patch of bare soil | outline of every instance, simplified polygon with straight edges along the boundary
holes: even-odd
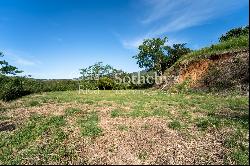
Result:
[[[181,83],[187,79],[191,79],[193,81],[189,83],[191,84],[189,85],[192,85],[196,83],[198,79],[199,81],[207,71],[208,68],[210,63],[211,63],[211,60],[206,60],[202,61],[196,62],[186,68],[187,69],[181,70],[179,77],[177,81],[177,83]]]
[[[11,131],[15,130],[16,127],[14,123],[10,122],[1,122],[0,125],[0,132],[3,131]]]
[[[35,113],[43,115],[56,115],[54,116],[64,115],[66,109],[69,108],[78,108],[84,110],[88,108],[88,105],[86,104],[68,103],[55,103],[57,104],[51,103],[46,103],[45,105],[32,107],[20,108],[15,109],[14,112],[25,114],[31,114]]]
[[[168,128],[168,121],[161,118],[150,117],[148,118],[110,118],[110,109],[104,109],[99,112],[101,121],[99,125],[103,130],[103,135],[86,142],[83,147],[78,147],[81,152],[87,159],[89,164],[211,164],[223,164],[223,158],[225,150],[222,145],[222,141],[215,135],[209,133],[203,134],[198,134],[196,130],[193,129],[189,131],[193,135],[199,135],[190,139],[184,137],[177,131]],[[127,126],[127,130],[119,130],[118,126]]]

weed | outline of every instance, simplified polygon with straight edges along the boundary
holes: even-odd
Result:
[[[74,114],[82,112],[80,111],[82,110],[75,108],[69,108],[65,110],[65,112],[66,116],[70,116]]]
[[[111,117],[114,118],[121,116],[125,115],[124,114],[123,110],[119,109],[115,109],[111,111]]]
[[[29,106],[34,107],[35,106],[39,106],[40,104],[38,101],[34,100],[33,100],[29,102],[28,105]]]
[[[129,129],[129,127],[125,125],[118,125],[118,129],[121,131],[128,131]]]
[[[145,124],[141,126],[141,128],[146,130],[150,128],[150,125],[146,124]]]
[[[169,128],[176,130],[178,130],[182,128],[182,126],[180,122],[176,120],[173,121],[169,123]]]
[[[141,151],[140,153],[139,151],[138,158],[141,160],[146,160],[148,156],[147,152],[145,151]]]
[[[91,112],[86,114],[84,115],[86,116],[81,117],[78,121],[79,125],[80,123],[81,130],[81,134],[84,136],[90,136],[92,137],[97,136],[101,134],[102,130],[98,125],[99,120],[98,116],[96,112]]]

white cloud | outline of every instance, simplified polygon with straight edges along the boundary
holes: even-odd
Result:
[[[146,39],[153,37],[155,36],[150,36],[146,35],[148,36],[143,36],[143,37],[130,40],[123,40],[121,41],[124,48],[129,49],[136,49],[138,48],[141,43],[142,45],[143,40]],[[187,42],[187,41],[183,39],[181,40],[174,38],[176,39],[170,38],[172,39],[168,39],[167,44],[168,45],[173,45],[175,43],[183,43]]]
[[[228,1],[222,0],[178,0],[174,1],[164,0],[155,0],[151,1],[149,9],[147,9],[151,11],[147,17],[142,20],[143,23],[151,24],[157,21],[163,22],[150,32],[154,35],[160,35],[164,33],[169,32],[177,31],[198,25],[204,24],[209,20],[225,14],[233,10],[241,7],[249,3],[247,0],[241,0],[240,2],[237,0],[226,0]]]
[[[143,38],[139,38],[131,40],[123,40],[121,41],[124,48],[129,49],[133,49],[138,48],[138,46],[142,43],[145,38],[146,37],[141,37]]]
[[[25,55],[24,57],[25,53],[19,51],[7,50],[2,51],[4,52],[4,55],[6,55],[6,58],[10,59],[12,62],[18,65],[23,66],[34,66],[40,63],[41,63],[41,62],[37,60],[33,60],[35,59],[31,57],[27,58]]]
[[[142,23],[147,24],[151,23],[163,17],[171,16],[172,15],[176,12],[175,8],[180,5],[183,4],[183,1],[181,0],[174,1],[172,0],[151,0],[153,1],[146,0],[148,1],[143,1],[146,2],[146,6],[148,6],[148,13],[149,13],[147,17],[141,21]],[[188,2],[189,1],[184,1],[184,3],[186,2]]]
[[[18,57],[15,61],[17,64],[24,66],[31,66],[35,65],[35,62],[29,61],[29,60]]]
[[[141,20],[141,23],[147,25],[150,29],[146,35],[139,37],[138,36],[132,39],[128,40],[121,40],[124,47],[129,49],[137,47],[141,42],[144,38],[155,37],[168,33],[174,32],[199,25],[206,24],[210,20],[216,18],[229,12],[233,10],[241,7],[248,4],[248,0],[240,0],[242,1],[234,0],[226,0],[228,1],[222,0],[144,0],[144,7],[147,14],[145,18]]]

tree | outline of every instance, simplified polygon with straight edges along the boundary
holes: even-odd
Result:
[[[5,75],[9,74],[14,75],[16,75],[18,73],[22,73],[22,71],[19,71],[17,67],[10,65],[9,64],[9,63],[4,60],[0,60],[0,74]],[[0,52],[0,57],[3,57],[4,56],[2,52]]]
[[[143,41],[143,42],[139,47],[139,53],[135,56],[132,57],[136,59],[137,59],[137,64],[138,64],[140,68],[144,68],[149,71],[153,70],[158,72],[158,74],[162,74],[165,71],[166,67],[165,62],[166,64],[166,57],[164,54],[165,42],[167,41],[167,37],[163,38],[164,39],[159,38],[147,39]]]
[[[221,36],[219,39],[220,42],[223,42],[228,40],[232,38],[235,38],[241,36],[249,35],[249,26],[245,26],[247,27],[242,27],[236,28],[229,30],[226,34]]]
[[[111,78],[115,78],[115,75],[120,75],[124,73],[122,70],[118,70],[107,64],[108,65],[103,65],[103,62],[98,62],[86,68],[80,69],[81,79],[96,80],[100,79],[98,78],[106,77]]]
[[[173,44],[172,48],[171,46],[166,46],[165,49],[167,52],[166,68],[170,68],[180,57],[191,52],[192,51],[191,49],[186,47],[186,43],[181,43],[183,44]]]
[[[173,47],[165,45],[166,40],[167,42],[167,37],[166,37],[162,39],[160,38],[146,39],[139,47],[139,53],[135,56],[132,57],[136,59],[137,59],[137,65],[138,63],[140,68],[144,68],[148,71],[155,71],[160,75],[162,75],[166,69],[172,66],[181,56],[191,52],[191,49],[187,48],[185,43],[183,44],[173,44]]]

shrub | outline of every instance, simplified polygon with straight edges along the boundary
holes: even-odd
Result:
[[[169,123],[169,128],[176,130],[178,130],[182,128],[182,126],[180,122],[176,120],[173,121]]]
[[[29,78],[25,78],[24,80],[23,78],[23,86],[25,90],[31,93],[45,92],[56,91],[62,91],[73,90],[77,90],[79,85],[79,82],[75,80],[37,80]]]
[[[98,82],[98,88],[104,90],[110,90],[114,88],[114,84],[115,84],[114,80],[111,79],[107,77],[103,77],[99,79]]]
[[[0,99],[4,101],[8,101],[16,99],[26,94],[28,93],[23,89],[22,83],[22,79],[18,77],[14,77],[0,76]]]
[[[236,28],[232,29],[228,31],[225,35],[222,35],[219,39],[220,42],[224,42],[229,40],[233,38],[237,38],[237,37],[249,35],[249,26],[245,26],[247,27],[242,28],[244,27]]]

